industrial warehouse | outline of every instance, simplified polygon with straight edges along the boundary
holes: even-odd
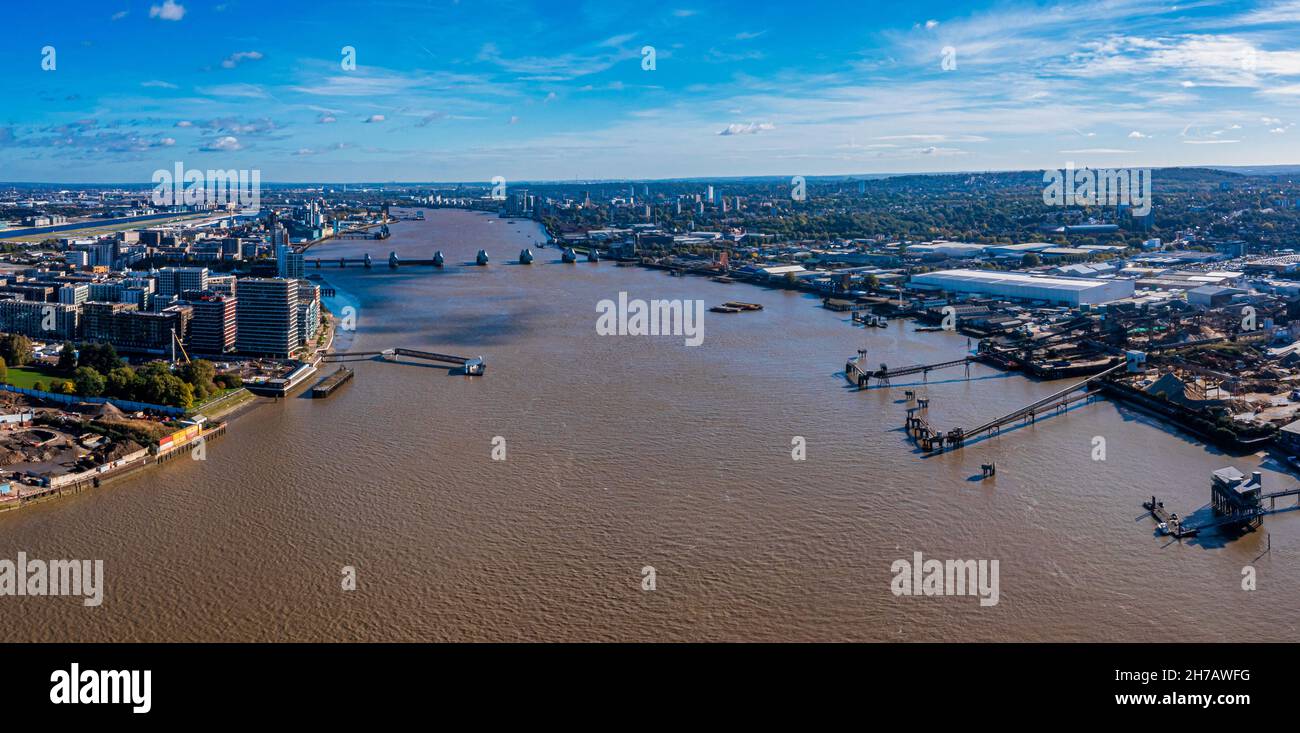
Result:
[[[956,293],[985,295],[1015,300],[1040,301],[1071,306],[1106,303],[1132,297],[1136,288],[1133,281],[1042,276],[1019,273],[960,269],[913,275],[910,286],[919,290],[932,290]]]

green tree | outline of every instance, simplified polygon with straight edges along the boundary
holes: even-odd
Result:
[[[104,394],[106,386],[106,378],[96,370],[88,366],[79,366],[73,373],[73,380],[78,394],[85,396],[96,397]]]
[[[214,381],[216,374],[215,366],[208,360],[198,359],[179,366],[175,375],[192,386],[196,397],[202,399],[208,395],[217,391],[217,387]]]
[[[41,380],[36,380],[33,384],[32,389],[38,391],[47,391],[44,384]]]
[[[77,388],[75,383],[71,381],[63,381],[60,386],[59,390],[62,394],[69,395],[77,395]]]
[[[0,357],[0,383],[8,383],[8,378],[7,365],[3,357]]]
[[[236,389],[243,386],[242,378],[239,375],[232,372],[227,372],[216,376],[214,380],[218,386],[228,389]]]
[[[65,342],[60,352],[56,368],[61,372],[68,373],[72,372],[76,367],[76,354],[73,345],[69,342]]]
[[[1041,258],[1037,253],[1029,252],[1022,257],[1022,267],[1026,267],[1026,268],[1039,266],[1041,263]]]
[[[114,369],[124,365],[123,361],[118,355],[112,344],[102,343],[84,343],[79,346],[78,366],[87,366],[93,368],[102,375],[106,375]]]
[[[111,396],[127,400],[136,400],[142,380],[130,366],[120,366],[110,371],[106,378],[106,393]]]
[[[151,370],[152,364],[142,368],[142,373],[146,371],[140,389],[139,399],[147,402],[182,407],[187,409],[193,406],[195,393],[193,387],[174,375],[167,373],[165,364],[160,372],[156,367]]]
[[[4,359],[6,364],[16,366],[23,366],[31,361],[33,351],[30,340],[25,336],[18,334],[5,334],[0,336],[0,356]]]
[[[166,386],[163,404],[181,407],[187,409],[193,407],[195,400],[195,391],[193,386],[177,377],[173,376],[166,379]]]

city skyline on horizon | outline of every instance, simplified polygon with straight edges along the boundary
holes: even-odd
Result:
[[[507,182],[509,186],[537,185],[541,186],[580,185],[594,185],[724,183],[750,184],[759,183],[786,183],[787,177],[780,174],[739,176],[700,176],[657,178],[526,179]],[[332,187],[337,186],[350,187],[396,186],[400,187],[453,186],[490,187],[492,180],[323,180],[260,180],[260,186],[290,188],[306,186]],[[925,171],[901,171],[893,173],[866,172],[801,176],[809,182],[836,181],[869,181],[908,176],[926,176],[995,175],[1051,173],[1053,169],[1032,169]],[[77,181],[65,180],[41,181],[0,180],[0,186],[16,187],[21,186],[49,187],[64,186],[95,188],[99,187],[156,188],[158,184],[146,181]],[[1262,171],[1271,168],[1280,169],[1287,173],[1300,172],[1300,163],[1278,163],[1261,165],[1175,165],[1151,168],[1152,171],[1173,170]],[[1135,166],[1079,166],[1076,170],[1138,170]]]
[[[726,2],[695,2],[641,10],[590,2],[562,8],[525,0],[427,7],[399,0],[369,5],[361,16],[337,4],[265,8],[244,2],[205,3],[167,0],[104,6],[75,2],[6,10],[25,42],[0,49],[11,107],[0,114],[0,180],[28,183],[148,183],[153,172],[181,161],[188,167],[261,170],[263,182],[363,184],[490,181],[583,182],[1007,172],[1080,167],[1217,167],[1297,164],[1292,139],[1300,112],[1300,54],[1287,46],[1300,24],[1300,1],[1165,4],[1143,0],[1114,0],[1084,7],[981,1],[956,10],[939,2],[891,3],[863,17],[820,5],[737,8]]]

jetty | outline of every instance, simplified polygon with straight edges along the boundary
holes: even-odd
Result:
[[[845,376],[849,383],[865,390],[873,377],[884,386],[889,386],[891,377],[896,377],[921,374],[924,381],[928,381],[928,374],[932,371],[960,366],[965,367],[965,378],[970,379],[970,364],[978,359],[973,356],[967,356],[957,359],[937,363],[914,365],[890,370],[887,364],[881,363],[879,369],[871,371],[863,367],[867,350],[860,350],[857,358],[846,361]]]
[[[958,427],[945,432],[935,429],[929,422],[921,407],[908,408],[905,429],[918,445],[928,452],[959,449],[968,441],[986,434],[998,434],[1003,426],[1019,422],[1032,424],[1040,414],[1047,412],[1061,412],[1076,402],[1092,400],[1100,393],[1090,388],[1093,383],[1126,366],[1122,363],[1024,406],[969,429]]]
[[[1233,467],[1225,467],[1213,472],[1211,480],[1211,518],[1192,524],[1188,519],[1166,509],[1163,502],[1153,495],[1150,500],[1141,504],[1157,523],[1157,532],[1179,539],[1195,536],[1204,531],[1221,527],[1239,530],[1252,530],[1262,525],[1263,517],[1272,514],[1300,510],[1300,486],[1264,494],[1262,472],[1254,471],[1249,478]],[[1296,496],[1296,501],[1279,507],[1276,500]]]
[[[322,360],[333,361],[346,357],[361,358],[369,358],[380,357],[386,361],[396,361],[397,357],[401,356],[430,361],[452,364],[460,367],[464,374],[470,376],[482,375],[486,369],[486,363],[482,356],[476,357],[459,356],[399,347],[375,351],[355,351],[335,352],[323,356]]]
[[[354,371],[350,368],[346,366],[341,366],[330,374],[325,377],[312,387],[311,394],[312,398],[324,398],[328,397],[338,389],[351,380],[354,376]]]

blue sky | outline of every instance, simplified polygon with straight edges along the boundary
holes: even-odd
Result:
[[[658,1],[392,0],[386,1],[4,0],[5,40],[0,53],[0,181],[148,182],[153,171],[183,161],[188,167],[260,169],[263,181],[484,181],[500,174],[510,180],[831,174],[1060,168],[1071,162],[1081,166],[1252,165],[1300,162],[1300,2],[980,2]],[[356,70],[340,68],[345,45],[356,49]],[[655,48],[655,69],[643,70],[643,47]],[[54,71],[42,70],[45,46],[54,47]]]

